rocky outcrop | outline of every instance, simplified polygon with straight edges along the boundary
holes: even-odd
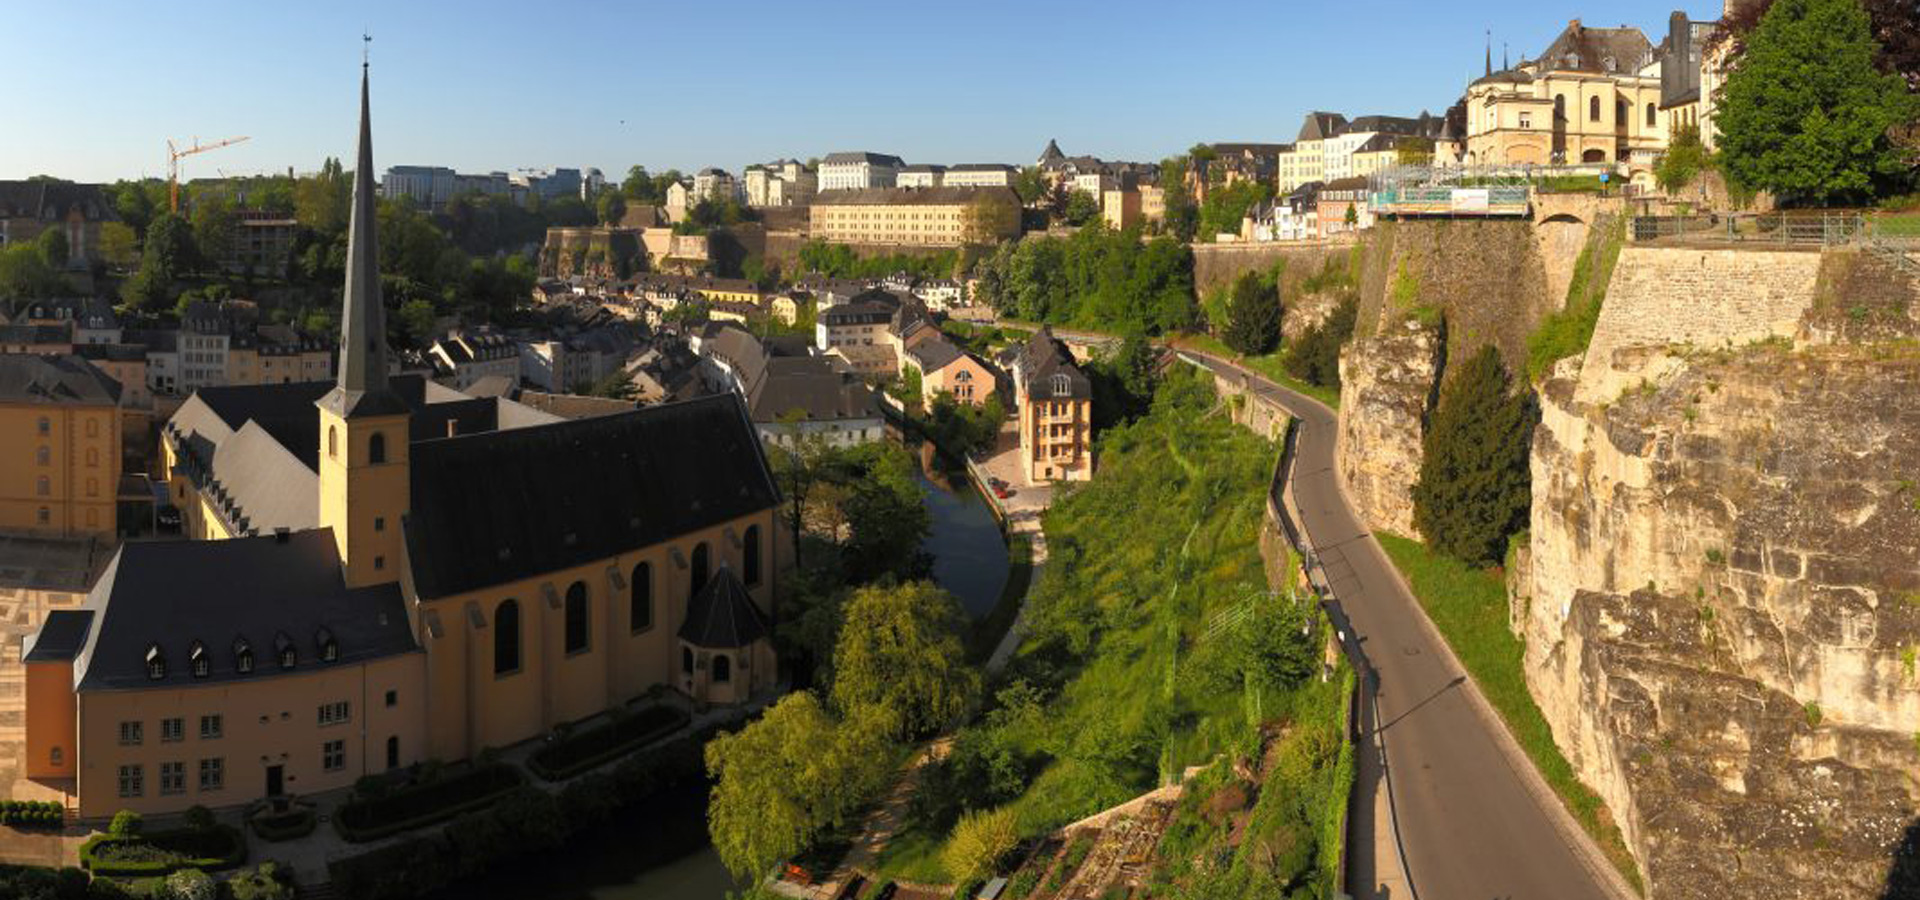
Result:
[[[1310,293],[1291,293],[1287,295],[1281,322],[1282,348],[1298,339],[1310,329],[1324,322],[1331,313],[1351,293],[1340,290],[1327,290]]]
[[[1606,799],[1657,898],[1876,896],[1887,879],[1891,852],[1920,802],[1920,439],[1920,290],[1903,276],[1856,258],[1748,251],[1636,250],[1624,252],[1588,354],[1562,362],[1540,389],[1541,418],[1532,454],[1533,504],[1526,558],[1512,570],[1513,622],[1525,639],[1528,683],[1578,775]],[[1832,343],[1870,317],[1872,341]]]
[[[1355,337],[1341,356],[1341,405],[1338,412],[1338,467],[1347,490],[1365,526],[1415,536],[1410,491],[1419,474],[1425,420],[1433,401],[1442,366],[1442,330],[1410,318],[1376,337]]]

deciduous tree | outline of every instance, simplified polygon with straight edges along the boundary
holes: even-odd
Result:
[[[956,598],[930,582],[920,581],[896,585],[875,585],[856,590],[845,607],[843,625],[835,652],[832,696],[836,707],[850,718],[873,723],[897,737],[928,733],[952,722],[972,703],[979,691],[979,674],[967,663],[961,635],[966,618]]]

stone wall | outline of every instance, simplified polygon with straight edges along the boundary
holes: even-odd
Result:
[[[1436,394],[1443,361],[1441,330],[1407,319],[1380,336],[1355,337],[1340,356],[1341,405],[1338,411],[1338,441],[1336,455],[1339,473],[1364,525],[1369,528],[1415,537],[1410,491],[1419,474],[1425,421]]]
[[[1540,389],[1541,419],[1532,450],[1533,504],[1528,546],[1510,575],[1513,625],[1525,640],[1528,684],[1577,774],[1604,797],[1643,867],[1653,898],[1874,896],[1886,880],[1890,852],[1920,805],[1920,677],[1913,662],[1920,631],[1920,357],[1909,339],[1920,330],[1912,281],[1865,261],[1816,254],[1633,248],[1623,253],[1589,353],[1560,363]],[[1877,322],[1876,340],[1835,344],[1830,336],[1865,318]],[[1816,279],[1834,294],[1817,302]]]
[[[1412,306],[1438,310],[1447,321],[1447,356],[1463,359],[1488,342],[1498,347],[1510,371],[1524,370],[1526,340],[1542,318],[1564,304],[1565,290],[1555,295],[1549,293],[1545,261],[1530,221],[1438,220],[1385,223],[1375,229],[1367,245],[1356,334],[1377,334],[1406,316]],[[1411,304],[1395,298],[1396,280],[1412,288]],[[1577,257],[1578,245],[1565,248]]]
[[[1286,260],[1289,277],[1297,279],[1319,270],[1330,256],[1351,252],[1351,244],[1327,245],[1268,243],[1230,243],[1226,244],[1194,244],[1192,248],[1194,263],[1194,283],[1196,291],[1202,294],[1216,287],[1228,285],[1243,272],[1268,270],[1277,260]]]
[[[1233,421],[1270,440],[1278,440],[1284,435],[1284,427],[1289,418],[1284,408],[1275,403],[1247,390],[1243,376],[1214,371],[1214,384],[1217,394],[1228,402]]]

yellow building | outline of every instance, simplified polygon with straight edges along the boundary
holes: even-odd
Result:
[[[116,502],[121,470],[121,386],[104,372],[77,356],[61,355],[0,354],[0,453],[8,462],[0,468],[0,530],[51,536],[113,536],[116,532]]]
[[[939,188],[869,188],[822,192],[814,198],[810,214],[811,237],[831,242],[889,244],[946,247],[996,242],[1019,235],[1018,199],[1010,189],[994,187],[967,188],[943,187]]]
[[[902,370],[912,369],[920,375],[923,401],[931,408],[931,403],[940,393],[946,393],[959,403],[981,406],[994,396],[996,377],[992,369],[936,331],[932,336],[916,343],[905,351],[902,357]]]
[[[1044,326],[1024,344],[1008,349],[1001,362],[1010,373],[1014,387],[1023,475],[1029,484],[1091,480],[1094,464],[1091,446],[1091,383],[1079,369],[1066,347],[1054,338],[1049,328]]]
[[[1467,130],[1464,162],[1470,165],[1524,165],[1622,163],[1650,166],[1667,144],[1666,120],[1661,116],[1661,63],[1644,34],[1637,28],[1590,28],[1575,19],[1538,58],[1476,80],[1467,91]]]
[[[495,398],[460,397],[418,378],[389,377],[376,247],[371,144],[364,80],[361,130],[349,230],[340,358],[335,380],[207,389],[188,401],[165,429],[169,490],[198,540],[124,543],[81,608],[54,611],[25,646],[28,775],[66,790],[84,817],[242,805],[264,796],[344,788],[363,775],[531,740],[665,686],[698,703],[737,703],[772,690],[778,679],[769,630],[780,563],[777,494],[758,439],[738,396],[727,394],[568,422]]]

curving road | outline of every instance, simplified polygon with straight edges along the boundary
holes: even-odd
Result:
[[[1183,349],[1182,354],[1218,373],[1245,378],[1250,389],[1289,410],[1301,422],[1291,489],[1306,532],[1366,658],[1378,675],[1373,707],[1362,704],[1361,728],[1380,740],[1362,744],[1350,817],[1348,891],[1357,898],[1448,900],[1614,900],[1633,895],[1539,777],[1421,610],[1379,545],[1361,525],[1341,489],[1335,467],[1336,417],[1328,407],[1220,358]],[[1392,818],[1396,815],[1404,865],[1396,857]]]

